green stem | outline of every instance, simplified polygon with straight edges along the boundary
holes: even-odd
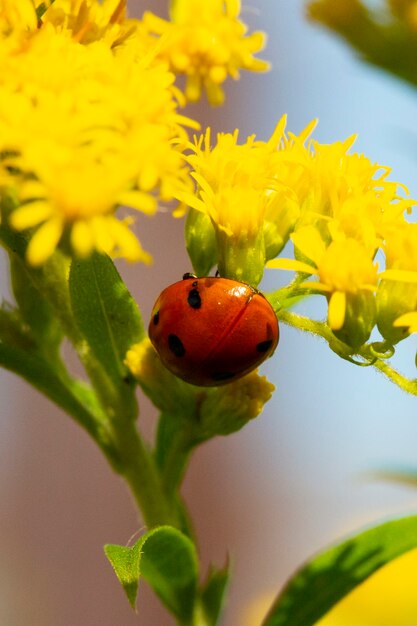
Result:
[[[134,421],[122,419],[119,415],[112,423],[114,440],[119,453],[121,464],[121,473],[129,486],[136,502],[142,514],[144,521],[149,528],[165,524],[180,528],[181,524],[174,507],[170,503],[166,495],[153,458],[137,430]]]
[[[324,338],[328,343],[332,350],[344,358],[354,362],[351,357],[355,354],[364,359],[364,364],[368,364],[373,366],[386,376],[390,380],[404,391],[413,395],[417,395],[417,379],[409,379],[400,373],[394,368],[385,359],[375,358],[370,350],[370,346],[366,344],[354,353],[348,346],[336,338],[327,324],[304,317],[281,309],[279,312],[279,320],[295,328]]]
[[[379,359],[374,362],[373,366],[386,376],[386,377],[403,390],[409,394],[417,396],[417,379],[409,379],[390,366],[386,361]]]

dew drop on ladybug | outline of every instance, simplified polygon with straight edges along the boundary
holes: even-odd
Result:
[[[247,284],[220,277],[206,277],[198,278],[190,274],[185,274],[183,280],[175,283],[163,290],[154,305],[149,326],[149,336],[163,363],[171,372],[189,383],[201,386],[215,386],[225,384],[243,376],[257,367],[267,358],[272,355],[278,343],[279,335],[278,321],[273,308],[261,293]]]

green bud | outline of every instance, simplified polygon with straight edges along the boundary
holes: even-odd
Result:
[[[265,404],[271,397],[275,388],[264,375],[262,377],[255,371],[234,382],[224,386],[210,389],[200,407],[199,427],[201,439],[206,440],[218,435],[227,435],[239,430],[249,421],[259,415]]]
[[[220,228],[216,231],[219,252],[218,269],[221,276],[244,282],[254,287],[257,287],[263,276],[265,264],[265,244],[262,230],[249,234],[230,235]]]
[[[266,215],[263,228],[266,261],[273,259],[278,256],[288,241],[290,235],[293,230],[300,213],[299,206],[294,201],[289,198],[285,198],[279,197],[278,199],[280,206],[276,208],[278,202],[272,201],[268,207],[267,215]],[[272,219],[268,219],[268,213],[269,213]]]
[[[217,263],[217,247],[215,229],[208,215],[195,209],[191,208],[188,213],[185,226],[185,235],[186,247],[193,266],[194,270],[198,276],[207,276],[211,270]]]
[[[359,348],[368,340],[376,322],[376,306],[375,297],[373,293],[369,291],[362,291],[354,294],[350,293],[346,294],[346,306],[344,322],[342,327],[338,330],[332,330],[333,334],[341,341],[355,350]]]
[[[379,286],[376,297],[377,309],[377,323],[379,331],[384,338],[392,345],[408,337],[409,333],[407,327],[397,327],[393,325],[396,319],[406,313],[416,310],[417,306],[417,293],[416,284],[411,282],[388,280],[382,280]]]
[[[125,360],[126,365],[141,387],[144,392],[151,400],[154,405],[162,411],[174,415],[189,415],[194,412],[197,399],[196,387],[184,382],[169,371],[162,363],[150,341],[147,337],[140,342],[134,345],[128,350]]]

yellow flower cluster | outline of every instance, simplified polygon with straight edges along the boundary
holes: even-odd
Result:
[[[275,388],[269,381],[256,370],[237,380],[223,387],[214,387],[206,390],[202,394],[201,389],[185,382],[178,378],[164,367],[150,341],[146,338],[129,349],[126,355],[125,363],[146,394],[160,410],[172,415],[184,415],[195,414],[198,405],[199,419],[199,436],[202,440],[217,435],[225,435],[241,428],[246,422],[255,418],[262,412],[264,406],[270,399]]]
[[[43,263],[58,246],[85,257],[94,249],[130,260],[151,261],[131,230],[132,217],[119,218],[115,213],[122,205],[149,214],[156,212],[158,201],[168,202],[191,185],[182,149],[187,139],[186,126],[198,129],[198,124],[178,113],[178,106],[186,101],[174,83],[175,76],[161,52],[164,48],[163,41],[150,32],[144,21],[127,19],[125,0],[57,0],[53,2],[0,0],[0,193],[12,195],[17,208],[6,217],[11,226],[31,235],[27,250],[27,261],[35,266]],[[233,74],[230,64],[257,67],[248,60],[251,45],[242,35],[242,45],[246,52],[238,55],[239,45],[231,34],[235,23],[245,30],[237,18],[237,5],[228,2],[227,17],[229,28],[222,45],[231,49],[227,73]],[[180,25],[172,25],[173,36],[183,30],[183,19]],[[217,21],[217,2],[208,3],[216,7],[210,18]],[[183,5],[183,12],[194,5],[189,1]]]
[[[177,0],[171,4],[171,21],[164,20],[149,12],[144,14],[144,23],[150,34],[161,37],[160,56],[168,61],[175,74],[184,74],[186,78],[185,96],[191,102],[198,101],[204,88],[211,104],[220,105],[224,99],[222,85],[228,76],[235,79],[239,77],[239,70],[264,71],[269,67],[265,61],[254,58],[253,54],[258,52],[264,47],[265,37],[263,33],[255,32],[246,36],[247,28],[239,19],[240,0]]]
[[[67,241],[79,255],[88,255],[93,248],[113,255],[120,254],[130,260],[150,260],[125,222],[116,218],[115,208],[123,204],[147,213],[156,211],[156,198],[171,199],[173,191],[187,180],[182,155],[176,144],[185,138],[183,119],[178,113],[172,76],[163,65],[154,63],[152,55],[139,56],[134,27],[126,24],[123,17],[124,3],[109,0],[101,5],[90,0],[57,0],[43,14],[39,25],[27,19],[28,27],[10,32],[0,42],[1,73],[0,80],[0,148],[2,171],[12,173],[20,205],[10,216],[10,225],[19,230],[36,228],[27,249],[28,261],[36,266],[48,258],[60,241]],[[35,15],[33,5],[27,2],[27,16]],[[15,14],[10,9],[8,24],[14,24]]]
[[[338,337],[354,349],[366,342],[377,320],[384,337],[393,343],[402,337],[393,337],[393,324],[414,322],[414,318],[397,318],[417,307],[415,291],[408,286],[417,281],[416,237],[415,226],[405,219],[414,203],[403,186],[388,180],[389,169],[370,162],[365,156],[350,152],[355,138],[324,145],[309,138],[314,126],[313,122],[298,136],[285,132],[285,117],[278,124],[270,140],[266,142],[258,141],[252,136],[244,144],[238,145],[238,134],[220,134],[212,147],[209,132],[195,141],[189,159],[198,188],[198,197],[187,195],[182,198],[194,209],[207,214],[216,233],[220,273],[249,281],[255,276],[260,280],[265,262],[270,267],[297,271],[302,279],[301,288],[307,293],[322,293],[328,298],[328,323]],[[380,286],[392,291],[393,283],[408,284],[401,294],[401,302],[392,314],[392,298],[374,297]],[[275,259],[290,237],[294,246],[295,259]],[[259,253],[255,258],[249,254],[246,258],[235,250],[246,246],[246,250],[258,245]],[[386,272],[380,275],[376,256],[386,255]],[[228,261],[224,261],[224,251],[228,250]],[[259,266],[255,272],[252,265],[256,262]]]

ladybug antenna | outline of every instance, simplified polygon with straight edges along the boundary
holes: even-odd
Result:
[[[215,273],[215,277],[217,278],[221,277],[219,270],[217,269]]]
[[[183,280],[192,279],[198,278],[197,277],[197,275],[191,272],[187,272],[183,274]]]

